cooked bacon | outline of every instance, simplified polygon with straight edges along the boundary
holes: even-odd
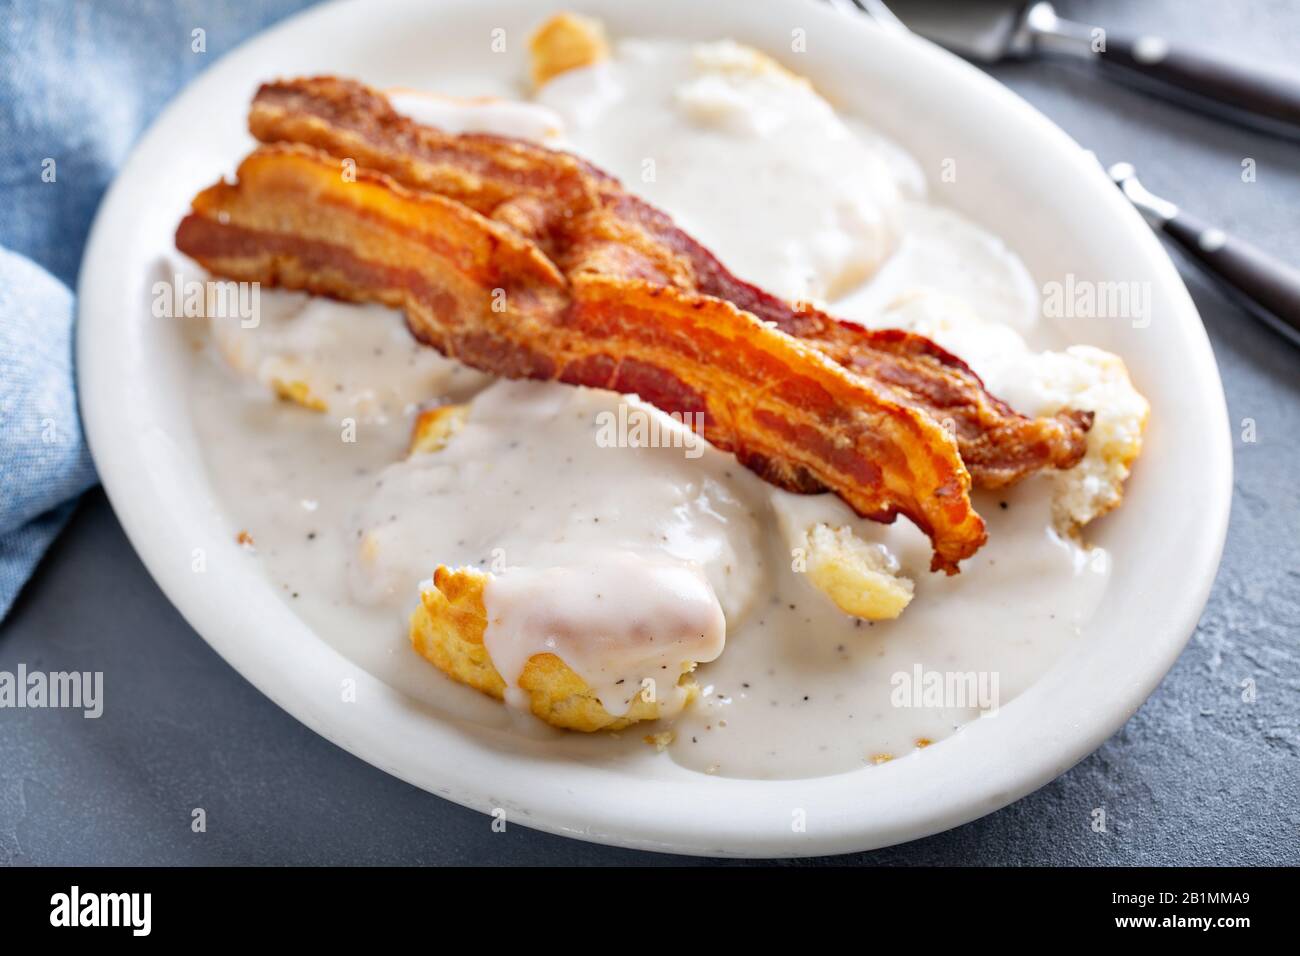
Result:
[[[410,189],[437,193],[506,223],[528,238],[544,242],[563,219],[592,209],[600,204],[599,172],[573,155],[544,149],[524,141],[483,134],[451,134],[415,123],[397,113],[385,96],[357,82],[331,77],[265,83],[254,98],[249,117],[250,132],[262,142],[295,142],[313,146],[336,157],[353,159],[358,166],[385,173]]]
[[[585,275],[644,280],[722,299],[816,348],[852,372],[929,413],[955,434],[966,466],[980,485],[992,488],[1007,486],[1045,467],[1070,468],[1082,458],[1093,416],[1089,411],[1066,410],[1051,418],[1027,418],[990,394],[965,363],[922,336],[898,330],[869,330],[805,305],[793,305],[731,274],[709,251],[677,227],[667,215],[625,191],[616,180],[578,157],[520,140],[482,134],[451,134],[413,122],[397,113],[383,95],[353,81],[327,77],[267,83],[258,91],[250,113],[250,131],[263,142],[301,142],[389,175],[402,186],[451,198],[536,240],[569,277]]]
[[[217,274],[356,301],[380,302],[404,310],[413,333],[422,341],[477,368],[508,377],[552,380],[637,394],[668,413],[703,413],[703,436],[775,485],[799,492],[834,491],[860,515],[887,522],[903,513],[929,536],[935,549],[931,567],[952,573],[985,542],[984,524],[969,501],[970,478],[953,439],[933,417],[870,378],[849,372],[824,353],[724,300],[641,279],[630,279],[583,271],[566,276],[530,240],[449,197],[407,189],[363,167],[350,182],[338,159],[302,145],[263,146],[240,164],[237,184],[221,182],[200,193],[177,231],[177,247]]]

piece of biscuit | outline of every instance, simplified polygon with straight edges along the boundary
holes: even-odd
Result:
[[[602,23],[598,20],[570,13],[560,13],[548,19],[534,32],[529,42],[532,80],[535,88],[543,85],[554,77],[564,72],[592,65],[608,58],[609,48]]]
[[[408,456],[435,452],[444,448],[454,435],[460,431],[469,418],[470,408],[469,404],[450,404],[424,410],[418,414],[413,425],[407,452]]]
[[[871,545],[856,537],[848,526],[834,529],[820,522],[804,534],[803,545],[806,557],[806,572],[811,583],[847,614],[869,620],[897,619],[913,598],[913,581],[899,576],[897,563],[883,547]]]
[[[308,383],[300,380],[288,381],[278,378],[271,378],[271,387],[280,399],[292,402],[313,411],[322,412],[329,410],[327,403],[312,392]]]
[[[1150,405],[1133,385],[1124,362],[1119,356],[1090,346],[1071,346],[1063,352],[1062,371],[1053,386],[1066,395],[1071,406],[1095,410],[1095,421],[1088,435],[1088,448],[1084,459],[1075,467],[1055,476],[1056,486],[1052,504],[1053,523],[1060,533],[1076,534],[1088,523],[1117,508],[1123,501],[1125,483],[1143,447],[1144,433],[1150,415]]]
[[[483,592],[491,575],[473,568],[451,569],[440,565],[430,585],[421,591],[421,604],[411,616],[410,637],[415,650],[453,679],[499,699],[505,699],[506,683],[494,666],[483,642],[487,621]],[[660,716],[660,704],[636,698],[624,716],[609,715],[588,685],[555,654],[542,654],[529,658],[518,685],[528,695],[531,712],[556,727],[582,731],[615,730]],[[444,448],[470,417],[469,404],[440,406],[420,412],[413,426],[408,455],[435,453]],[[693,663],[683,663],[683,676],[693,670]]]
[[[431,582],[421,589],[420,603],[410,618],[410,638],[416,651],[453,679],[498,699],[505,699],[507,684],[492,662],[483,640],[488,623],[483,594],[491,575],[476,569],[438,567]],[[547,653],[529,657],[517,685],[527,695],[529,710],[538,718],[558,728],[586,732],[619,730],[637,722],[657,719],[660,715],[660,703],[637,696],[623,716],[609,714],[589,686],[556,655]],[[688,661],[682,664],[682,683],[691,698],[697,691],[687,676],[695,665]]]

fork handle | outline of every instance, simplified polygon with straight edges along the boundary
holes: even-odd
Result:
[[[1295,343],[1300,346],[1300,271],[1256,246],[1212,226],[1148,190],[1140,181],[1132,164],[1121,162],[1111,166],[1107,173],[1153,228],[1163,233],[1249,311]]]
[[[1244,61],[1223,59],[1198,50],[1174,45],[1159,36],[1129,37],[1107,33],[1104,51],[1097,56],[1097,62],[1104,67],[1157,82],[1176,91],[1188,93],[1217,105],[1252,114],[1300,133],[1300,74],[1258,66]]]
[[[1190,214],[1180,210],[1176,214],[1159,224],[1160,229],[1186,254],[1197,261],[1206,271],[1241,296],[1252,312],[1300,345],[1300,271],[1245,240],[1234,237]]]

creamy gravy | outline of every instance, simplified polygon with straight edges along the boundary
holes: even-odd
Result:
[[[610,62],[560,75],[540,90],[539,100],[566,120],[566,139],[578,151],[665,210],[740,276],[791,298],[830,300],[865,280],[895,248],[900,228],[902,193],[883,156],[863,142],[808,85],[752,50],[728,42],[705,44],[624,41]]]
[[[257,329],[219,318],[196,356],[191,396],[214,484],[235,533],[251,534],[254,559],[309,625],[353,662],[442,714],[545,738],[584,759],[671,760],[702,772],[751,777],[804,777],[847,771],[914,752],[1021,693],[1073,641],[1105,592],[1110,559],[1049,531],[1050,479],[1035,479],[1001,495],[975,498],[989,525],[990,543],[953,578],[928,574],[929,544],[906,520],[888,527],[857,519],[833,496],[797,497],[774,490],[712,447],[610,447],[597,439],[602,418],[633,407],[670,430],[682,427],[632,398],[550,384],[495,382],[413,344],[397,313],[264,290]],[[875,269],[836,309],[864,321],[941,325],[946,336],[982,341],[1035,334],[1036,296],[1023,266],[993,235],[923,200],[924,183],[900,150],[839,120],[805,85],[752,63],[732,45],[622,44],[613,63],[559,78],[542,91],[547,113],[526,105],[437,101],[428,118],[447,126],[552,137],[552,116],[561,117],[563,139],[673,214],[741,274],[793,296],[831,297]],[[612,714],[627,708],[627,679],[650,677],[678,654],[697,659],[701,698],[679,715],[615,735],[561,735],[447,678],[412,652],[405,628],[422,583],[438,564],[488,569],[489,653],[508,681],[541,648],[559,654],[593,686]],[[863,540],[885,544],[916,584],[916,598],[898,621],[870,623],[841,614],[796,568],[791,543],[815,522],[852,527]],[[468,423],[442,451],[406,457],[410,428],[418,407],[473,398]],[[266,385],[285,376],[307,383],[327,409],[315,412],[273,398]],[[942,322],[924,311],[958,299],[979,318],[964,326],[962,309],[941,307]],[[661,756],[640,739],[665,730],[676,738]],[[898,295],[920,291],[909,313],[889,308]],[[646,157],[656,158],[653,181],[640,179]],[[649,635],[670,647],[646,651]]]
[[[556,654],[590,686],[608,713],[625,716],[637,695],[660,705],[663,717],[678,713],[688,698],[678,681],[685,663],[714,661],[724,648],[727,623],[712,587],[697,565],[636,557],[628,552],[583,555],[584,563],[573,567],[506,568],[489,582],[484,593],[488,622],[484,642],[492,662],[507,684],[506,703],[524,709],[528,702],[517,684],[529,659],[538,654]]]

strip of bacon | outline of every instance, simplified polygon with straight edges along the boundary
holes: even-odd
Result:
[[[1002,488],[1046,467],[1070,468],[1083,457],[1093,416],[1089,411],[1066,410],[1051,418],[1027,418],[990,394],[965,363],[922,336],[898,330],[870,330],[804,305],[793,305],[731,274],[709,251],[677,227],[667,215],[624,190],[614,178],[577,157],[520,140],[480,134],[451,134],[413,122],[397,113],[383,95],[353,81],[325,76],[266,84],[257,93],[250,112],[250,131],[263,142],[302,142],[384,173],[408,188],[447,196],[536,240],[568,276],[588,275],[645,280],[725,300],[815,347],[846,368],[929,413],[954,431],[966,466],[980,486]]]
[[[177,247],[216,274],[359,301],[374,301],[403,309],[414,335],[430,345],[477,368],[508,377],[542,379],[636,393],[666,412],[703,413],[703,436],[773,484],[799,492],[834,490],[860,515],[887,522],[902,513],[930,536],[935,551],[931,567],[952,573],[986,541],[985,526],[969,501],[970,478],[951,436],[929,415],[828,359],[823,353],[723,300],[647,281],[581,273],[566,279],[530,240],[446,197],[409,190],[364,167],[348,182],[337,159],[306,146],[263,146],[242,162],[236,184],[221,182],[200,193],[177,231]]]
[[[383,172],[410,189],[437,193],[512,226],[523,235],[544,244],[567,218],[600,206],[600,178],[616,187],[618,183],[571,154],[543,149],[528,142],[484,134],[451,134],[415,123],[397,113],[385,96],[355,81],[326,77],[263,84],[255,97],[249,116],[250,132],[265,143],[294,142],[309,145],[340,158],[352,158],[358,166]]]

